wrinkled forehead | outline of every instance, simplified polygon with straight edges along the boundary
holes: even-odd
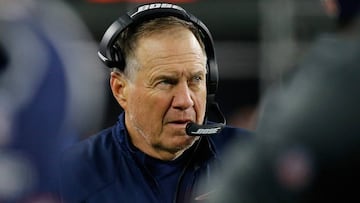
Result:
[[[198,66],[205,67],[206,65],[206,56],[196,38],[192,34],[191,32],[186,29],[182,28],[175,28],[170,30],[159,33],[154,33],[151,35],[141,38],[138,42],[138,46],[136,46],[135,53],[136,57],[142,65],[149,66],[156,65],[161,64],[159,65],[181,64],[189,66],[200,65]]]
[[[154,35],[159,35],[163,34],[170,35],[174,37],[178,34],[177,30],[186,30],[190,31],[197,40],[205,54],[205,47],[201,37],[200,30],[199,32],[198,28],[191,23],[172,16],[167,17],[162,17],[143,22],[140,24],[134,25],[134,27],[129,29],[131,30],[129,34],[135,44],[142,38],[148,37]]]

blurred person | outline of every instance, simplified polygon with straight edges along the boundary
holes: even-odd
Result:
[[[225,174],[218,182],[212,183],[222,186],[211,202],[348,202],[359,201],[356,184],[358,180],[357,175],[360,163],[359,117],[360,111],[358,104],[360,100],[357,87],[360,80],[359,57],[360,51],[356,47],[360,46],[359,42],[354,42],[341,47],[335,45],[336,50],[331,55],[325,45],[317,54],[313,52],[312,63],[307,63],[308,67],[296,73],[294,77],[283,90],[273,90],[268,92],[263,105],[256,133],[256,141],[248,145],[240,144],[231,147],[227,157],[233,156],[224,162]]]
[[[60,184],[60,194],[63,202],[69,203],[78,202],[189,202],[208,191],[194,192],[201,177],[212,178],[212,174],[221,164],[221,154],[225,147],[234,140],[246,141],[251,137],[249,132],[242,129],[225,126],[225,120],[214,99],[217,86],[218,72],[212,38],[206,26],[195,17],[176,5],[165,3],[152,3],[138,6],[121,17],[111,25],[105,33],[100,45],[99,56],[104,63],[112,69],[110,81],[111,90],[118,103],[124,110],[116,124],[73,146],[64,155],[61,171]],[[210,122],[210,117],[214,118],[216,122]]]
[[[360,131],[360,112],[358,87],[360,83],[360,41],[358,28],[359,1],[338,0],[336,5],[341,5],[336,16],[337,27],[336,32],[320,36],[319,40],[312,47],[305,58],[292,73],[288,75],[281,88],[273,87],[267,92],[262,101],[258,125],[256,131],[256,142],[244,144],[238,143],[231,147],[227,154],[233,157],[224,161],[225,174],[212,183],[219,185],[219,189],[208,202],[214,203],[227,202],[275,202],[309,203],[316,202],[358,202],[360,199],[358,195],[358,172],[360,168],[360,139],[358,135]],[[328,0],[328,3],[336,1]],[[346,26],[340,24],[346,22]]]
[[[335,23],[337,32],[341,34],[351,35],[351,33],[358,34],[356,30],[358,29],[357,23],[358,25],[358,19],[360,6],[360,2],[357,0],[322,0],[322,3],[324,7],[326,14],[331,17],[334,18]]]
[[[99,68],[100,64],[98,60],[94,59],[89,54],[96,51],[96,47],[86,28],[73,11],[61,1],[23,0],[1,0],[0,5],[0,42],[7,57],[7,62],[0,76],[0,124],[1,128],[0,163],[0,202],[54,202],[53,194],[57,185],[57,179],[53,176],[58,173],[58,156],[63,149],[99,128],[102,121],[102,115],[105,95],[102,86],[107,73]]]

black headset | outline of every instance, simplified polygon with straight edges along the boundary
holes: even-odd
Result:
[[[222,123],[218,123],[218,125],[225,125],[225,119],[220,110],[217,103],[215,101],[215,95],[218,85],[218,70],[212,36],[205,24],[179,6],[174,4],[166,3],[152,3],[141,5],[128,12],[124,15],[120,17],[114,22],[110,26],[106,31],[100,43],[100,47],[98,52],[98,56],[105,65],[110,68],[116,68],[123,70],[126,64],[125,59],[122,54],[121,48],[115,45],[115,43],[120,34],[130,26],[137,25],[149,20],[162,17],[172,16],[191,23],[199,30],[201,36],[200,36],[205,46],[205,50],[207,57],[207,67],[208,71],[207,76],[207,99],[208,109],[215,109],[219,117],[222,121]],[[216,124],[203,126],[198,131],[198,128],[191,130],[194,133],[188,132],[188,134],[197,135],[209,135],[218,133],[222,128]],[[216,125],[216,129],[212,126]]]

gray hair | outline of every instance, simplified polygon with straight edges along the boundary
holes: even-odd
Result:
[[[154,19],[135,26],[131,26],[123,31],[115,43],[116,46],[121,47],[122,54],[125,60],[125,67],[123,73],[128,79],[133,79],[137,71],[141,68],[139,62],[136,58],[135,53],[135,49],[140,38],[144,37],[149,36],[155,33],[159,33],[163,31],[171,29],[171,28],[181,26],[185,28],[190,30],[194,35],[198,41],[205,55],[206,54],[205,47],[204,43],[203,43],[200,31],[196,27],[193,23],[171,16],[167,17],[163,17]],[[123,72],[117,68],[112,71]]]

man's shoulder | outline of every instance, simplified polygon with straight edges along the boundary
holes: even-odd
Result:
[[[110,146],[113,145],[112,130],[112,128],[108,128],[103,130],[98,133],[84,139],[66,149],[63,154],[63,161],[70,161],[73,159],[81,158],[82,159],[90,159],[100,155],[111,148]]]
[[[112,129],[108,128],[96,134],[77,143],[65,151],[61,159],[60,182],[61,180],[60,189],[60,193],[63,198],[74,200],[78,198],[84,198],[93,193],[94,191],[99,189],[114,182],[115,176],[115,160],[119,153],[116,153],[118,150],[112,135]]]
[[[220,133],[214,136],[211,136],[210,138],[218,150],[226,148],[235,142],[246,142],[252,139],[254,133],[251,131],[247,129],[231,126],[225,126],[221,131]]]
[[[230,126],[226,125],[216,137],[215,135],[215,138],[220,139],[228,140],[229,139],[247,139],[253,137],[253,132],[247,129],[238,127]]]
[[[244,136],[249,137],[247,136],[252,136],[253,132],[250,130],[243,128],[231,126],[228,125],[224,127],[220,133],[220,134],[224,135],[237,136]]]

